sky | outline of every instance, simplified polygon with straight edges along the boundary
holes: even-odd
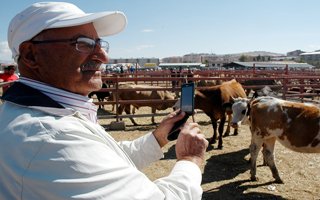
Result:
[[[119,34],[103,38],[110,43],[109,58],[161,58],[173,56],[181,56],[191,53],[211,53],[220,55],[254,51],[265,51],[285,54],[290,51],[299,50],[310,52],[320,49],[320,0],[314,0],[189,0],[64,0],[76,5],[86,12],[93,12],[119,10],[126,14],[128,21],[126,29]],[[28,0],[4,0],[0,8],[0,20],[1,24],[0,35],[0,60],[11,60],[11,53],[7,44],[7,30],[10,20],[19,12],[36,1]]]

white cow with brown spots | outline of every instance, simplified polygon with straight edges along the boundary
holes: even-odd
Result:
[[[276,140],[286,147],[294,151],[304,153],[320,153],[320,110],[317,106],[310,104],[287,101],[271,97],[260,97],[251,101],[248,99],[240,98],[234,99],[234,103],[232,107],[233,113],[232,126],[237,127],[239,126],[240,122],[249,117],[250,126],[252,137],[250,148],[251,162],[251,180],[257,180],[256,175],[256,161],[260,148],[264,146],[263,152],[264,158],[270,168],[275,181],[279,183],[283,183],[280,177],[274,161],[274,148]]]

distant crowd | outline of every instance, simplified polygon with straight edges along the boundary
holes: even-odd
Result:
[[[7,82],[11,82],[19,79],[19,78],[18,74],[15,73],[16,67],[13,65],[7,65],[9,66],[5,66],[3,70],[3,73],[0,73],[0,83]],[[10,86],[10,84],[9,84],[2,86],[2,92],[5,92]]]

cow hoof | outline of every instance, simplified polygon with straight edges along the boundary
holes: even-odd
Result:
[[[220,145],[219,144],[218,149],[222,150],[224,148],[222,147],[224,146]]]
[[[224,133],[223,137],[227,137],[231,134],[229,132],[225,132],[227,133]]]
[[[280,184],[284,184],[284,183],[281,179],[277,179],[273,182]]]
[[[235,136],[238,135],[238,132],[235,132],[234,134]]]
[[[251,181],[258,181],[258,178],[254,176],[252,178],[251,176]]]
[[[209,145],[215,144],[216,143],[216,139],[215,141],[212,137],[211,139],[207,139],[209,143]]]

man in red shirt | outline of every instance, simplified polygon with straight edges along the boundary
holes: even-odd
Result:
[[[17,76],[19,75],[15,74],[15,66],[13,65],[9,65],[4,68],[4,73],[2,74],[0,74],[0,82],[9,82],[14,81],[20,78]],[[8,84],[2,87],[3,93],[9,88],[11,84]]]

